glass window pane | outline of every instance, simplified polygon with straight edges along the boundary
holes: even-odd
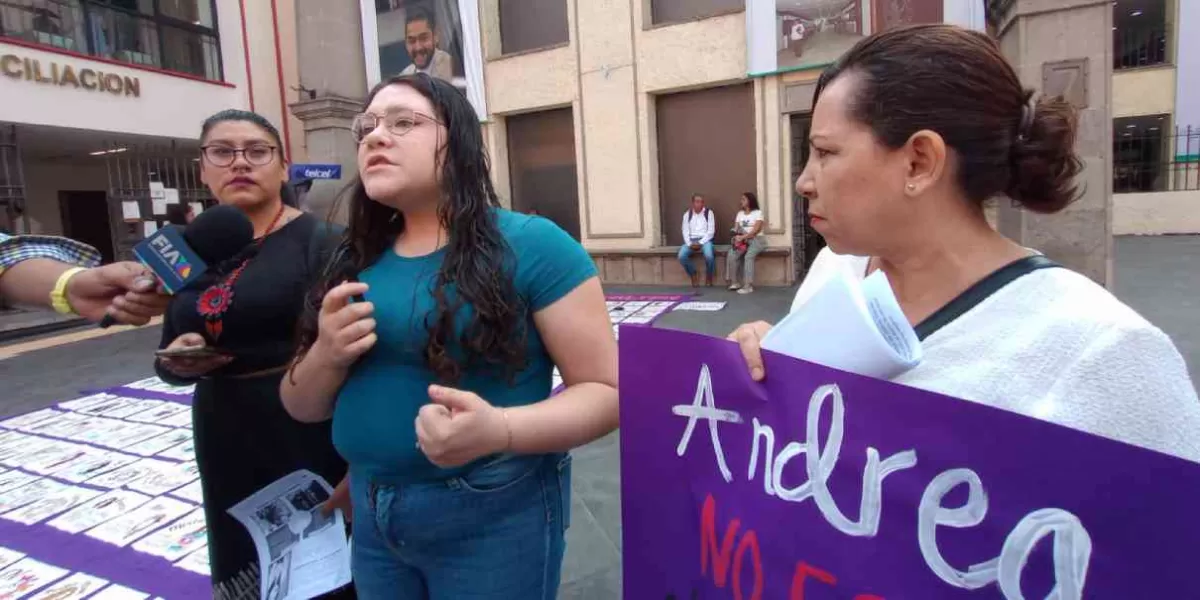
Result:
[[[163,16],[200,26],[207,27],[213,27],[212,0],[160,0],[160,11]]]

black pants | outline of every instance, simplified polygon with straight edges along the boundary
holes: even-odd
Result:
[[[197,384],[193,402],[193,419],[196,455],[202,485],[214,595],[218,598],[253,598],[258,597],[260,570],[251,534],[226,511],[262,488],[299,469],[306,469],[323,477],[332,485],[337,485],[347,472],[346,464],[333,447],[330,423],[306,424],[295,421],[284,411],[279,394],[282,373],[250,379],[225,379],[203,380]],[[330,598],[355,598],[351,587],[326,596]]]

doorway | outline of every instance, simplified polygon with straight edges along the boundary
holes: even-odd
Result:
[[[63,229],[65,236],[90,245],[99,251],[105,263],[109,263],[115,260],[109,209],[106,192],[100,191],[59,191],[59,200]]]
[[[512,190],[512,210],[525,213],[535,212],[549,219],[577,240],[581,240],[581,233],[573,114],[571,108],[561,108],[507,117],[509,161]]]
[[[810,147],[808,141],[812,118],[810,112],[791,114],[790,119],[791,143],[791,175],[793,202],[793,261],[795,281],[801,282],[820,250],[826,246],[824,238],[811,227],[808,214],[808,199],[795,193],[794,184],[803,170],[809,156]]]

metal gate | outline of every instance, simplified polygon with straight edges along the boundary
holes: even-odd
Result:
[[[793,261],[795,281],[801,282],[821,249],[825,247],[825,242],[822,236],[810,227],[808,208],[808,199],[795,193],[794,184],[803,170],[808,158],[810,149],[808,139],[811,126],[811,113],[797,113],[790,116],[791,144],[791,177],[793,200]]]
[[[28,216],[24,214],[25,208],[25,186],[20,149],[17,138],[17,133],[15,124],[0,123],[0,232],[15,233],[28,231],[29,227]]]
[[[173,203],[199,204],[202,209],[211,206],[214,201],[208,189],[199,179],[198,149],[181,147],[177,142],[170,142],[134,145],[124,143],[107,145],[104,156],[109,181],[108,200],[114,250],[117,257],[132,258],[132,247],[167,223],[166,207]]]

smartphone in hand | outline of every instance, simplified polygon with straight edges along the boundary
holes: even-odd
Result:
[[[217,348],[206,346],[193,346],[195,347],[171,348],[160,349],[155,351],[155,356],[162,358],[205,358],[226,356],[230,356],[230,353]]]

